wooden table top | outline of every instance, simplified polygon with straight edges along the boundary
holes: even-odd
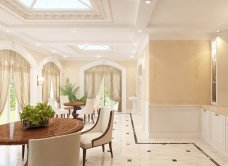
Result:
[[[64,103],[64,106],[74,106],[72,107],[77,106],[85,106],[86,103],[84,102],[77,101],[73,102],[70,102]]]
[[[47,127],[44,127],[32,129],[23,129],[23,127],[22,122],[18,121],[18,122],[3,124],[5,125],[0,125],[0,145],[14,145],[27,144],[30,138],[31,139],[35,139],[46,138],[50,137],[63,135],[73,133],[79,131],[83,129],[84,125],[82,121],[76,119],[60,118],[53,118],[49,120],[49,123]]]

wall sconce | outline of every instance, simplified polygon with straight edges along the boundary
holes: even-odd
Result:
[[[43,85],[44,81],[44,77],[41,77],[37,76],[37,86],[42,85]]]

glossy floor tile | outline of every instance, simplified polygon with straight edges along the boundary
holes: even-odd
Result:
[[[87,157],[86,166],[123,166],[127,165],[138,166],[203,166],[228,165],[228,158],[210,146],[198,139],[150,139],[146,138],[144,133],[142,130],[143,123],[142,116],[138,115],[122,114],[115,114],[113,134],[113,150],[114,158],[111,158],[110,152],[108,150],[108,145],[105,146],[105,153],[103,153],[101,147],[92,148],[87,150]],[[21,158],[21,146],[0,146],[0,166],[22,166],[24,163]],[[94,124],[88,123],[85,126],[84,130],[89,128]],[[81,151],[80,161],[80,165],[82,165],[82,153]]]

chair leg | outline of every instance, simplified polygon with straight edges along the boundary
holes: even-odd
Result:
[[[83,149],[83,166],[85,166],[86,156],[86,149]]]
[[[113,157],[112,146],[112,142],[109,142],[109,146],[111,154],[112,159]]]
[[[103,143],[102,148],[103,153],[105,151],[105,147]]]
[[[25,147],[25,145],[22,145],[22,160],[24,160]]]
[[[91,117],[93,124],[94,122],[94,114],[92,112]]]

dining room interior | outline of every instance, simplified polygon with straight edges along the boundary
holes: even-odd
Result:
[[[165,166],[170,165],[197,166],[228,166],[228,19],[228,0],[185,0],[80,0],[0,0],[0,166],[75,166],[80,165],[87,166],[146,165]]]

